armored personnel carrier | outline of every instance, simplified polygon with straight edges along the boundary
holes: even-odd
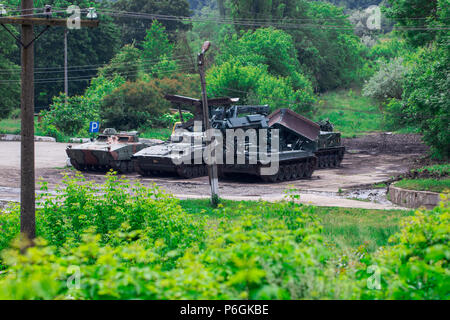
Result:
[[[339,167],[343,159],[345,151],[345,147],[341,144],[341,133],[337,132],[334,132],[334,128],[332,124],[327,120],[323,120],[317,123],[320,127],[320,132],[318,142],[318,149],[315,153],[318,159],[318,168],[332,168]]]
[[[114,129],[108,128],[94,140],[77,146],[69,145],[66,150],[66,152],[74,168],[81,171],[100,171],[105,172],[111,169],[116,170],[122,173],[126,173],[135,171],[131,161],[131,156],[135,153],[151,145],[153,142],[140,142],[136,131],[130,132],[118,132]]]

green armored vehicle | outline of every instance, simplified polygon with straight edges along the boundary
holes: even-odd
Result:
[[[70,145],[66,148],[66,152],[74,168],[81,171],[100,171],[105,172],[111,169],[124,173],[134,172],[134,168],[130,157],[135,153],[143,149],[156,142],[150,142],[144,143],[139,141],[138,134],[136,131],[130,132],[118,132],[114,129],[108,128],[93,141],[76,146]]]
[[[317,123],[320,127],[320,132],[318,142],[318,149],[315,153],[318,159],[318,168],[332,168],[339,167],[343,159],[345,151],[345,147],[341,144],[341,135],[339,132],[335,132],[332,124],[327,120],[323,120]]]
[[[280,109],[268,116],[270,110],[269,106],[241,106],[233,105],[238,99],[222,98],[208,100],[210,119],[212,128],[220,130],[223,138],[223,158],[218,164],[219,176],[223,177],[231,173],[242,173],[255,175],[267,182],[274,182],[310,178],[317,165],[317,159],[314,153],[317,149],[317,143],[320,130],[320,126],[288,109]],[[149,147],[133,155],[132,159],[136,171],[143,176],[149,176],[167,172],[175,173],[184,178],[192,178],[207,175],[207,168],[202,157],[205,146],[202,140],[204,133],[194,131],[193,125],[195,120],[201,120],[201,100],[179,96],[165,96],[168,100],[175,104],[196,106],[196,111],[193,120],[177,125],[181,129],[185,129],[181,134],[173,133],[172,140],[160,145]],[[250,129],[255,129],[256,141],[244,138],[238,141],[235,134],[239,129],[247,135]],[[270,144],[272,135],[275,129],[279,131],[278,148]],[[267,140],[265,145],[260,143],[263,138]],[[234,134],[228,141],[227,134]],[[268,136],[263,137],[261,132]]]
[[[194,121],[202,121],[202,101],[198,99],[176,95],[167,95],[164,97],[179,109],[180,117],[183,122],[176,126],[179,129],[184,129],[180,135],[175,129],[170,139],[162,144],[148,147],[133,155],[132,160],[136,172],[143,176],[153,176],[163,174],[175,174],[183,178],[193,178],[207,175],[207,168],[203,160],[203,151],[205,147],[204,143],[195,144],[196,140],[202,141],[203,132],[194,132]],[[238,101],[238,99],[228,98],[207,99],[210,107],[216,107],[227,106]],[[194,118],[186,122],[183,121],[181,106],[188,108],[194,108]]]
[[[226,141],[224,154],[231,154],[235,157],[232,164],[224,160],[218,169],[221,177],[231,173],[242,173],[256,175],[266,182],[277,182],[310,178],[318,162],[313,152],[317,149],[317,139],[320,129],[318,125],[288,109],[279,109],[268,116],[271,107],[267,106],[234,106],[227,110],[226,115],[223,120],[215,120],[213,115],[212,126],[223,130]],[[257,140],[252,143],[248,140],[235,141],[230,144],[231,138],[226,140],[227,129],[256,129]],[[278,147],[274,146],[271,138],[278,129]],[[236,161],[239,156],[245,159],[244,163]],[[263,138],[267,141],[266,147],[260,143]],[[241,148],[237,147],[241,143]]]

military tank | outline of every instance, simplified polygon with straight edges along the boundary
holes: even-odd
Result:
[[[174,126],[174,129],[184,129],[181,133],[177,133],[181,130],[175,130],[168,141],[164,142],[163,144],[151,146],[140,151],[133,155],[132,160],[136,172],[143,176],[157,176],[163,174],[174,174],[184,178],[194,178],[207,175],[207,168],[203,160],[203,151],[205,147],[204,142],[199,145],[195,143],[197,138],[202,141],[203,132],[194,132],[194,121],[202,121],[202,101],[199,99],[177,95],[166,95],[165,98],[178,108],[182,122]],[[212,108],[216,108],[228,106],[238,101],[238,98],[216,98],[212,99],[208,99],[208,105]],[[184,123],[181,108],[182,107],[193,108],[194,118]],[[183,163],[180,163],[182,157]]]
[[[259,150],[259,134],[256,149],[246,140],[241,147],[237,148],[235,139],[231,144],[224,143],[224,158],[218,166],[219,177],[234,173],[242,173],[255,175],[267,182],[274,182],[310,178],[317,165],[317,158],[314,153],[318,150],[317,143],[320,130],[320,126],[288,109],[280,109],[268,116],[270,106],[242,106],[234,105],[237,99],[222,98],[214,100],[207,100],[210,107],[211,124],[213,128],[221,130],[224,142],[227,141],[226,136],[228,130],[266,129],[267,134],[266,141],[270,142],[274,128],[279,130],[279,146],[278,150],[273,150],[269,142],[266,150]],[[202,159],[205,143],[195,144],[195,137],[202,139],[203,132],[194,132],[192,119],[189,123],[182,123],[175,127],[185,129],[182,134],[173,134],[170,141],[163,144],[146,148],[131,157],[136,171],[143,176],[157,175],[164,172],[172,172],[184,178],[192,178],[207,175],[207,168]],[[188,103],[195,105],[201,104],[201,100],[178,96],[168,96],[169,100],[178,103]],[[267,169],[274,164],[260,159],[277,159],[277,171],[266,175]],[[226,155],[231,153],[234,159],[231,164],[227,161]],[[236,161],[239,156],[244,158],[244,163]],[[183,159],[188,161],[181,162],[179,157],[184,157]],[[194,115],[194,119],[200,120],[201,118]],[[249,160],[257,158],[256,163]]]
[[[76,169],[80,171],[98,171],[105,172],[112,169],[122,173],[134,172],[134,167],[131,161],[131,156],[135,153],[153,144],[157,144],[159,141],[151,141],[143,142],[139,141],[138,134],[136,131],[128,132],[118,132],[112,128],[106,128],[95,140],[76,146],[70,145],[66,148],[66,152],[70,160],[71,165]]]
[[[327,120],[322,120],[317,123],[320,127],[320,132],[318,140],[318,150],[314,153],[318,159],[318,168],[334,168],[339,167],[344,157],[345,152],[345,148],[341,142],[341,133],[337,132],[334,132],[334,128],[332,124]]]
[[[272,175],[259,175],[265,182],[274,182],[304,179],[310,179],[317,165],[317,158],[314,153],[317,149],[317,141],[320,130],[319,125],[300,115],[288,109],[278,109],[267,117],[269,130],[269,135],[273,129],[279,129],[279,149],[278,153],[279,163],[279,168],[278,172]]]

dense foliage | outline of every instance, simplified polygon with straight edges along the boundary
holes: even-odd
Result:
[[[434,156],[448,159],[448,68],[448,21],[450,14],[448,0],[427,1],[423,0],[337,0],[321,1],[299,0],[167,0],[161,1],[127,0],[92,2],[85,0],[73,1],[54,0],[33,2],[38,9],[45,4],[53,5],[54,17],[66,17],[65,8],[72,3],[84,9],[94,5],[99,12],[100,28],[72,30],[68,33],[69,103],[62,104],[63,78],[63,28],[51,28],[36,41],[36,111],[48,109],[40,126],[44,133],[59,138],[74,134],[85,134],[86,123],[96,120],[126,128],[166,126],[168,121],[158,121],[159,114],[141,111],[150,107],[140,105],[132,118],[141,117],[137,122],[125,123],[130,113],[123,97],[104,102],[112,90],[128,82],[126,90],[137,90],[140,83],[157,87],[153,95],[143,100],[144,88],[135,100],[152,104],[151,109],[161,102],[163,112],[167,111],[167,104],[159,99],[167,92],[199,98],[196,55],[205,39],[213,43],[206,56],[208,94],[212,96],[238,96],[242,103],[269,104],[272,109],[286,107],[313,118],[327,114],[335,121],[357,128],[358,122],[351,124],[344,111],[335,110],[345,105],[347,101],[338,101],[330,110],[324,110],[320,97],[351,88],[350,95],[364,87],[363,93],[379,102],[375,123],[369,128],[376,130],[396,130],[422,133]],[[18,116],[20,51],[8,34],[3,31],[0,35],[0,118]],[[365,9],[373,4],[382,6],[381,29],[369,29],[371,13]],[[351,119],[373,116],[372,110],[362,107]],[[19,0],[7,0],[9,14],[18,14],[13,9],[19,5]],[[174,19],[171,15],[181,17],[191,16],[193,20]],[[368,131],[362,125],[358,132]],[[133,92],[123,92],[130,98]],[[157,20],[149,14],[160,15]],[[18,34],[17,30],[11,27],[13,33]],[[43,27],[36,27],[37,34]]]
[[[359,78],[358,70],[362,63],[362,46],[352,31],[352,27],[341,9],[328,3],[298,0],[282,1],[254,0],[250,1],[238,0],[232,0],[232,13],[236,21],[248,19],[263,21],[267,24],[273,24],[282,28],[292,36],[300,63],[303,69],[308,72],[315,81],[316,88],[321,91],[348,86]],[[247,26],[238,22],[235,28],[255,28],[251,25]]]
[[[405,105],[403,110],[407,118],[408,123],[417,126],[424,137],[424,141],[431,146],[433,154],[438,157],[445,158],[450,158],[450,132],[449,128],[450,118],[450,79],[449,75],[450,65],[450,52],[444,48],[434,48],[424,49],[420,53],[416,64],[408,75],[404,91],[403,98]]]
[[[10,35],[2,31],[0,34],[0,97],[0,119],[7,118],[11,111],[20,107],[20,97],[19,93],[20,87],[20,69],[14,62],[15,60],[13,56],[16,51],[14,40]],[[18,32],[14,33],[18,36]]]
[[[366,96],[383,101],[394,98],[401,99],[403,91],[403,87],[406,75],[407,75],[408,69],[403,63],[403,58],[395,58],[387,63],[381,60],[379,64],[379,69],[365,85],[362,94]]]
[[[86,91],[84,96],[74,96],[66,98],[64,94],[54,98],[53,103],[49,109],[41,112],[41,121],[37,124],[43,134],[57,138],[58,141],[64,141],[66,136],[81,134],[84,137],[88,131],[89,121],[99,121],[100,105],[104,97],[112,92],[116,88],[126,81],[120,76],[115,75],[112,79],[107,79],[101,76],[92,80],[91,86]]]
[[[207,79],[209,91],[215,96],[240,96],[242,103],[269,104],[273,110],[282,107],[289,108],[301,113],[311,112],[314,99],[313,90],[310,80],[301,73],[300,66],[291,36],[283,31],[272,28],[261,28],[254,31],[249,31],[240,36],[234,35],[225,40],[228,44],[216,58],[217,65],[209,70]]]
[[[19,233],[19,207],[5,209],[0,216],[2,266],[4,270],[0,275],[0,298],[5,299],[304,299],[330,298],[337,299],[359,298],[368,299],[388,298],[405,299],[449,299],[448,243],[450,210],[447,199],[432,211],[418,211],[413,218],[407,218],[400,232],[391,239],[393,245],[369,254],[362,245],[352,257],[342,254],[323,241],[321,224],[315,217],[315,207],[297,205],[291,201],[283,201],[274,206],[259,201],[253,206],[214,209],[215,217],[188,214],[179,206],[179,201],[155,187],[146,187],[109,175],[104,185],[88,182],[79,175],[66,179],[54,195],[43,194],[37,207],[37,227],[39,238],[35,246],[22,253],[20,249],[24,242],[12,241]],[[372,272],[377,265],[381,270],[378,280]],[[48,188],[44,182],[41,189],[45,192]]]
[[[432,1],[418,0],[388,0],[389,5],[385,9],[386,15],[396,21],[399,26],[411,28],[402,32],[408,42],[417,47],[423,46],[437,40],[447,41],[448,32],[445,28],[448,24],[448,19],[450,15],[450,8],[448,0],[436,0]]]
[[[377,265],[379,270],[381,290],[364,290],[361,297],[365,299],[405,299],[409,300],[430,299],[443,299],[448,300],[450,296],[450,276],[449,259],[450,247],[449,243],[450,237],[450,208],[448,204],[448,199],[444,198],[443,202],[431,211],[417,211],[414,217],[406,219],[402,225],[401,232],[392,237],[391,241],[395,246],[389,247],[372,256],[368,256],[362,261],[367,265]],[[359,274],[364,278],[368,275],[363,271]]]

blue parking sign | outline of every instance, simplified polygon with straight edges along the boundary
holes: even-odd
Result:
[[[90,123],[89,132],[92,133],[99,132],[99,122],[93,121],[91,122]]]

